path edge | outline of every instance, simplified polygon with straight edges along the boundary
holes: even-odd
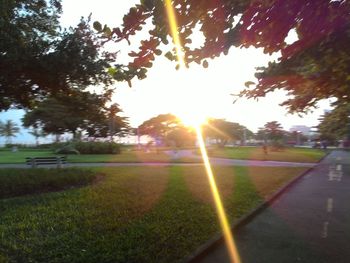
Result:
[[[309,168],[299,175],[291,180],[281,187],[273,194],[269,197],[261,204],[252,210],[247,214],[238,219],[231,227],[231,231],[232,231],[247,224],[263,211],[270,206],[275,200],[289,189],[307,174],[316,168],[332,151],[329,151],[320,159],[315,163],[315,166]],[[183,263],[194,263],[198,261],[208,254],[223,241],[223,236],[221,233],[217,233],[210,239],[206,242],[200,246],[191,254],[181,261]]]

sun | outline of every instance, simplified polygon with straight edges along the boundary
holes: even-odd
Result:
[[[187,111],[189,112],[175,113],[177,112],[173,113],[181,120],[184,125],[190,127],[195,128],[200,127],[206,123],[208,118],[205,116],[201,114],[196,114],[196,113],[192,111]]]
[[[175,87],[169,94],[169,101],[170,105],[167,105],[171,108],[171,112],[179,118],[184,124],[184,125],[196,128],[206,123],[206,122],[209,117],[210,111],[212,108],[211,94],[208,92],[211,90],[199,85],[200,84],[194,85],[201,82],[192,81],[197,78],[196,74],[190,69],[180,69],[177,73],[178,77],[174,81]]]

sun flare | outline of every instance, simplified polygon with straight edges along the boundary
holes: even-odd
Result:
[[[176,105],[173,110],[173,112],[186,126],[190,126],[195,128],[199,127],[207,121],[208,115],[206,112],[207,105],[207,101],[210,96],[204,96],[203,90],[200,90],[199,87],[188,87],[188,80],[192,79],[195,76],[191,76],[191,72],[187,70],[181,43],[178,32],[177,25],[176,15],[174,9],[172,5],[171,0],[165,0],[165,6],[169,20],[169,25],[175,46],[176,53],[177,59],[179,66],[179,72],[177,80],[177,85],[176,94],[173,94],[172,99]]]
[[[211,104],[207,104],[202,98],[202,93],[200,87],[197,86],[195,92],[192,86],[189,90],[186,85],[180,85],[178,86],[186,89],[182,92],[176,91],[183,96],[179,102],[174,113],[186,124],[193,126],[196,130],[197,138],[210,185],[215,203],[218,216],[230,258],[232,263],[241,263],[240,257],[232,235],[229,222],[217,187],[206,150],[206,149],[200,126],[207,116],[204,110],[209,108]],[[178,61],[180,68],[182,81],[186,84],[186,81],[194,76],[186,76],[187,70],[185,70],[185,60],[182,52],[182,48],[177,29],[177,24],[176,17],[171,0],[166,0],[165,5],[169,21],[169,24],[174,42]]]
[[[190,111],[191,112],[184,113],[178,114],[180,113],[175,113],[176,116],[181,120],[184,125],[189,127],[196,128],[201,126],[207,122],[207,118],[205,116],[197,115]]]
[[[171,96],[172,108],[172,113],[176,115],[186,126],[194,127],[198,127],[205,123],[209,117],[210,103],[210,94],[207,94],[203,88],[204,87],[188,87],[188,79],[194,77],[189,70],[179,70],[178,77],[176,81],[177,85],[176,91],[169,96]]]

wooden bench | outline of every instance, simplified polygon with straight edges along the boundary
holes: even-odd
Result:
[[[67,163],[66,157],[64,156],[55,156],[53,157],[26,157],[26,164],[32,166],[32,168],[36,168],[39,165],[56,165],[58,169],[62,167],[62,165]]]

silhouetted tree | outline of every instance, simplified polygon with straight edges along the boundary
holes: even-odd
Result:
[[[149,119],[142,123],[138,128],[138,135],[147,135],[153,138],[156,142],[160,143],[159,142],[169,146],[174,146],[179,147],[187,145],[194,145],[196,138],[193,129],[184,126],[184,125],[179,118],[172,114],[161,114],[157,116]]]
[[[205,136],[216,140],[219,145],[223,147],[230,141],[241,141],[241,143],[244,143],[244,140],[253,136],[252,132],[244,126],[237,123],[227,121],[223,119],[209,119],[207,124],[204,127],[204,132]]]
[[[14,0],[12,1],[1,1],[0,20],[0,37],[0,111],[12,107],[23,108],[33,108],[36,103],[42,101],[43,97],[54,97],[57,93],[68,92],[75,87],[84,90],[89,86],[103,83],[107,85],[111,83],[111,78],[106,69],[109,67],[108,60],[108,55],[104,56],[100,48],[99,42],[89,24],[89,19],[81,21],[76,27],[62,31],[58,20],[62,10],[60,0],[47,1],[43,0],[30,1],[22,0]]]
[[[276,121],[270,121],[272,122],[268,122],[265,124],[263,129],[266,134],[267,138],[268,139],[272,141],[282,140],[284,133],[284,131],[280,123]]]
[[[70,91],[70,93],[56,95],[56,97],[49,98],[41,102],[32,110],[27,112],[23,118],[23,123],[25,127],[41,128],[46,133],[60,135],[66,132],[72,133],[74,140],[79,131],[86,131],[90,137],[106,137],[113,134],[110,133],[110,127],[111,113],[106,105],[108,98],[105,94],[100,95],[76,89]],[[116,103],[113,107],[114,121],[113,119],[114,131],[113,135],[121,131],[122,129],[127,127],[127,123],[126,119],[116,115],[121,112]]]

